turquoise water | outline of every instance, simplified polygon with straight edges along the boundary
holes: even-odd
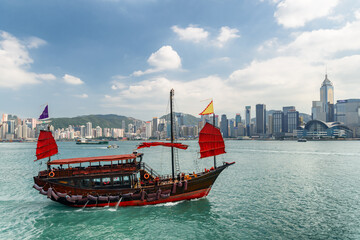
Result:
[[[226,141],[226,154],[218,157],[218,161],[237,162],[220,175],[207,198],[198,200],[141,207],[113,208],[102,208],[78,209],[70,208],[49,200],[32,188],[33,182],[32,176],[45,166],[34,163],[35,143],[0,143],[0,239],[186,239],[338,239],[360,239],[360,141],[316,142],[301,143],[288,141]],[[72,142],[59,144],[60,155],[55,158],[80,157],[131,153],[138,142],[117,142],[119,149],[106,149],[106,146],[80,146]],[[197,142],[187,142],[190,146],[187,151],[179,150],[180,166],[184,172],[211,167],[212,160],[197,160]],[[145,154],[144,161],[163,174],[170,173],[169,149],[162,147],[142,150]]]

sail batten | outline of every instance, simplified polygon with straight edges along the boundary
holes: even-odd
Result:
[[[212,125],[208,123],[206,123],[204,127],[202,129],[199,134],[200,155],[200,158],[215,156],[226,153],[225,150],[225,145],[220,130]]]
[[[41,130],[40,133],[37,144],[36,155],[37,159],[34,161],[39,160],[48,157],[50,157],[58,153],[58,148],[54,138],[53,137],[51,131],[47,131]]]

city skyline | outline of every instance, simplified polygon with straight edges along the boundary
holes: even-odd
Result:
[[[353,0],[321,0],[315,2],[287,0],[229,1],[224,2],[192,1],[186,2],[166,1],[117,1],[95,0],[84,5],[81,1],[66,2],[20,1],[1,1],[0,6],[0,88],[1,101],[0,113],[13,113],[21,117],[37,117],[44,103],[49,103],[51,117],[70,117],[89,114],[119,114],[146,120],[165,113],[169,89],[174,88],[178,111],[196,115],[203,107],[203,99],[214,98],[215,113],[228,115],[239,112],[244,116],[244,106],[254,106],[259,103],[265,103],[269,109],[281,109],[283,105],[295,106],[299,112],[311,113],[311,101],[318,98],[319,83],[326,73],[336,88],[335,99],[359,98],[357,90],[360,71],[356,64],[360,61],[360,42],[354,41],[360,34],[360,2]]]

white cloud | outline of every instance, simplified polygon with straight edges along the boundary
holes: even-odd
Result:
[[[188,41],[196,43],[206,43],[209,45],[216,46],[221,48],[222,47],[228,42],[232,39],[240,37],[239,33],[238,35],[239,30],[235,28],[231,28],[227,26],[225,26],[221,27],[220,32],[217,38],[212,40],[209,40],[208,38],[210,34],[202,28],[197,27],[190,25],[189,27],[185,28],[180,28],[177,26],[173,26],[172,29],[179,37],[182,40]]]
[[[282,25],[286,28],[293,28],[300,27],[304,26],[307,22],[323,17],[328,16],[337,5],[339,4],[340,0],[315,0],[317,1],[309,0],[281,0],[277,5],[277,9],[274,15],[278,23],[278,24]]]
[[[164,46],[154,53],[153,52],[147,61],[152,68],[148,69],[145,71],[136,71],[132,74],[135,76],[139,76],[152,73],[168,70],[173,70],[180,69],[181,67],[181,59],[177,52],[173,50],[171,46]]]
[[[189,41],[197,43],[201,41],[206,40],[208,37],[209,33],[202,28],[200,28],[190,25],[189,27],[185,28],[181,28],[177,26],[173,26],[171,29],[179,36],[181,40]]]
[[[82,98],[88,98],[88,95],[84,93],[83,94],[77,95],[75,95],[75,97]]]
[[[42,45],[45,45],[46,43],[47,42],[42,39],[36,37],[32,37],[26,40],[26,44],[28,48],[37,48]]]
[[[170,80],[166,78],[155,78],[139,82],[131,85],[126,88],[119,91],[114,96],[106,95],[103,100],[104,104],[104,107],[115,107],[123,108],[133,116],[140,114],[142,119],[144,115],[149,117],[154,116],[159,116],[165,114],[170,90],[175,89],[176,106],[184,106],[184,109],[176,109],[176,111],[180,111],[197,115],[203,110],[204,103],[200,102],[202,99],[212,98],[216,99],[215,108],[218,106],[218,111],[220,111],[220,105],[227,106],[231,106],[230,102],[234,101],[235,94],[231,87],[226,85],[223,79],[216,76],[209,76],[207,77],[185,82],[174,80]],[[135,106],[141,106],[141,114]]]
[[[38,38],[30,38],[33,40],[29,40],[27,44],[21,41],[9,33],[4,31],[0,31],[0,88],[11,88],[16,89],[24,85],[33,84],[38,84],[42,82],[42,80],[51,80],[55,79],[55,76],[51,74],[39,74],[29,71],[31,65],[33,61],[29,54],[28,49],[37,47],[45,43],[45,41]]]
[[[355,21],[346,23],[342,28],[336,29],[323,29],[305,32],[298,34],[294,41],[285,46],[280,47],[279,49],[282,54],[292,55],[308,59],[314,61],[324,60],[334,58],[337,54],[348,51],[356,51],[360,50],[360,41],[356,41],[355,39],[360,39],[360,18]],[[346,54],[351,54],[350,52]]]
[[[68,74],[65,74],[63,78],[63,79],[67,84],[76,85],[80,85],[85,83],[79,78]]]
[[[216,45],[220,47],[223,47],[225,43],[226,43],[230,40],[235,38],[239,38],[241,36],[237,34],[240,31],[234,28],[230,28],[226,26],[223,27],[221,27],[220,33],[218,37],[217,38]]]
[[[122,89],[126,88],[126,85],[123,83],[115,81],[113,81],[112,84],[111,89],[115,90]]]
[[[54,80],[57,78],[52,74],[37,74],[37,76],[36,74],[37,78],[44,80]]]

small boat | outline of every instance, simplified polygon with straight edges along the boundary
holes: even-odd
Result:
[[[78,140],[77,139],[76,144],[107,144],[110,142],[103,140],[98,141],[92,140],[88,140],[83,138]]]
[[[216,166],[216,155],[225,154],[225,145],[219,129],[212,124],[206,123],[199,134],[200,158],[214,157],[214,166],[199,172],[181,172],[174,151],[178,149],[186,150],[188,146],[174,141],[174,128],[173,97],[174,91],[170,90],[170,125],[171,137],[169,142],[144,142],[137,146],[137,150],[129,154],[104,156],[84,157],[51,160],[51,156],[58,154],[58,148],[50,130],[41,130],[38,140],[36,154],[38,160],[48,158],[46,170],[39,171],[38,175],[34,177],[34,187],[39,193],[56,202],[73,207],[138,206],[149,205],[202,198],[207,196],[220,173],[235,162],[223,162],[221,166]],[[153,169],[143,162],[144,154],[136,151],[144,148],[156,146],[169,147],[171,151],[171,159],[172,173],[168,175],[160,175]],[[201,114],[209,114],[210,104]]]
[[[111,149],[115,149],[119,148],[119,146],[115,144],[111,145],[110,145],[106,148]]]
[[[307,142],[307,139],[303,138],[300,138],[296,141],[301,142]]]

